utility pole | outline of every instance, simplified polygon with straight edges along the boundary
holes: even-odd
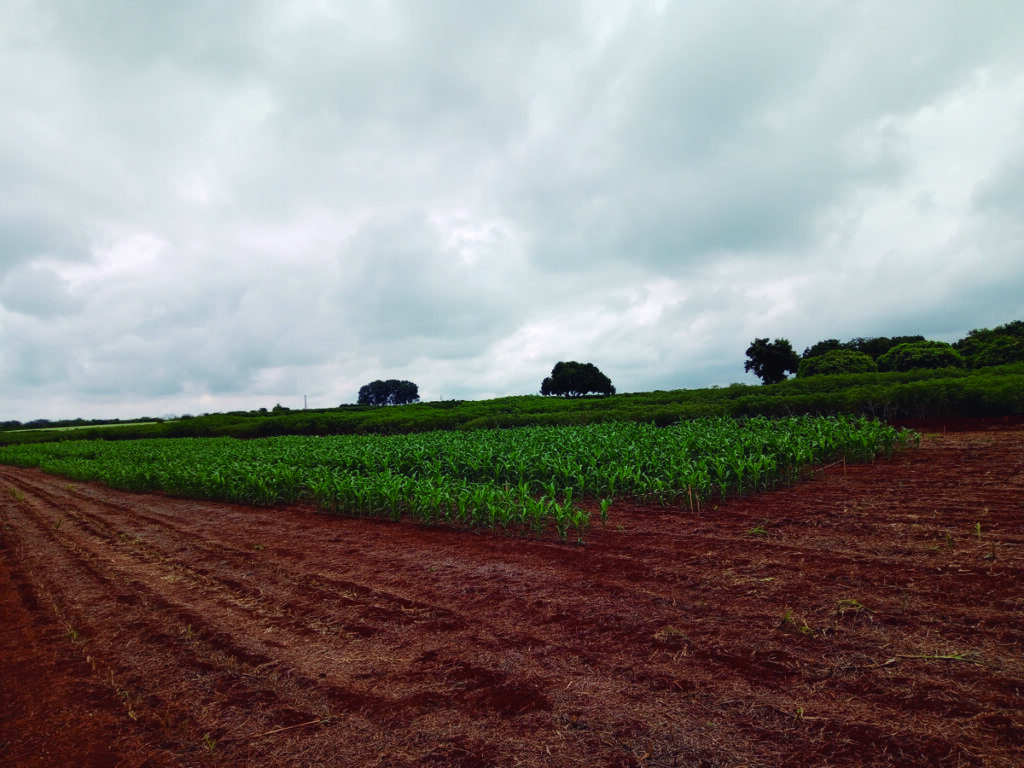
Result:
[[[304,395],[304,410],[308,409],[307,408],[307,397],[308,396]]]

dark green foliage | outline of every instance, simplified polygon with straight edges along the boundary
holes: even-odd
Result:
[[[904,343],[892,348],[878,359],[878,367],[880,371],[904,372],[916,369],[923,369],[953,367],[963,367],[963,360],[960,354],[948,343],[933,341],[919,341],[911,343]]]
[[[955,368],[919,369],[901,373],[865,373],[797,378],[769,386],[742,384],[713,388],[618,394],[599,398],[563,398],[526,395],[479,401],[422,402],[389,408],[351,405],[328,409],[295,410],[284,414],[211,414],[184,420],[60,431],[17,431],[0,433],[0,444],[96,439],[127,440],[143,438],[223,436],[249,438],[291,434],[320,435],[377,433],[385,434],[545,425],[578,425],[617,421],[653,423],[662,426],[705,416],[752,415],[785,416],[803,414],[855,414],[888,419],[952,417],[1024,417],[1024,362],[978,370]]]
[[[544,379],[541,386],[541,394],[547,396],[580,397],[593,393],[608,396],[615,393],[615,389],[609,378],[590,362],[582,364],[574,361],[556,363],[550,376]]]
[[[855,338],[843,344],[843,348],[865,353],[872,357],[876,361],[883,355],[893,348],[902,344],[925,341],[925,337],[918,335],[911,336]]]
[[[851,373],[864,373],[877,371],[878,367],[875,361],[868,355],[864,353],[847,349],[833,349],[823,354],[801,360],[797,374],[798,379],[816,375],[831,375]]]
[[[806,348],[802,354],[802,359],[807,359],[819,356],[831,351],[843,349],[844,345],[836,339],[828,339],[819,342],[808,348]]]
[[[968,367],[976,368],[1020,362],[1024,362],[1024,321],[1014,321],[992,329],[976,329],[969,332],[967,336],[953,345],[962,355]]]
[[[748,359],[745,364],[745,371],[752,372],[762,380],[763,384],[774,384],[784,381],[787,377],[787,373],[796,373],[798,369],[799,359],[790,342],[786,339],[777,338],[774,342],[769,342],[769,338],[758,338],[753,341],[746,351]]]
[[[986,344],[968,359],[968,365],[973,368],[977,368],[1001,365],[1024,361],[1024,338],[1016,338],[1009,336],[1000,336],[993,339],[990,343]]]
[[[419,401],[418,389],[417,385],[411,382],[391,379],[386,381],[376,380],[360,388],[358,395],[358,404],[374,406],[393,405],[404,405]]]
[[[891,349],[901,344],[925,341],[925,337],[918,335],[911,336],[883,337],[857,337],[845,342],[840,342],[836,339],[823,340],[804,350],[801,359],[808,359],[822,355],[827,352],[840,349],[861,352],[876,360]]]

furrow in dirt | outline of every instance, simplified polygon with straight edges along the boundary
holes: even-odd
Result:
[[[84,655],[100,644],[115,645],[121,634],[143,639],[151,648],[133,649],[131,660],[113,653],[107,666],[111,672],[110,683],[126,699],[129,715],[137,719],[146,705],[164,730],[189,722],[202,723],[210,738],[226,747],[243,738],[200,718],[211,708],[201,692],[187,697],[195,702],[187,713],[167,712],[193,681],[179,679],[181,671],[221,682],[210,691],[220,697],[241,686],[251,690],[231,694],[243,702],[257,701],[280,719],[282,711],[297,711],[284,706],[281,691],[311,691],[320,704],[318,719],[333,720],[341,712],[354,712],[387,725],[426,708],[456,711],[468,704],[493,708],[499,714],[513,710],[517,714],[546,705],[542,696],[523,684],[510,689],[502,684],[503,673],[464,664],[453,670],[444,670],[445,686],[435,685],[431,675],[420,670],[408,676],[408,683],[398,696],[380,696],[342,681],[375,678],[374,663],[395,667],[394,638],[369,644],[370,631],[342,632],[319,643],[272,619],[260,622],[249,609],[222,600],[210,578],[188,580],[181,575],[181,569],[154,559],[140,560],[138,549],[110,535],[97,543],[94,536],[99,526],[80,524],[87,512],[80,507],[57,528],[51,521],[60,517],[52,502],[41,510],[39,499],[28,496],[6,518],[21,539],[18,551],[33,553],[35,571],[41,574],[43,561],[59,573],[75,572],[76,595],[61,592],[61,582],[42,576],[37,586],[59,608]],[[163,670],[151,669],[147,680],[127,679],[111,670],[127,670],[143,654],[152,669],[154,658],[165,658]],[[383,611],[384,625],[394,625],[395,611],[387,605],[371,604],[359,608]],[[253,685],[238,677],[270,680],[275,690],[252,691]],[[246,625],[248,642],[243,647],[229,629]],[[435,692],[440,687],[454,687],[459,687],[454,698]],[[103,615],[103,605],[119,604],[116,615]],[[288,646],[302,647],[302,659],[292,659]],[[160,690],[145,686],[153,679],[167,679]],[[404,610],[415,615],[421,609],[406,600]],[[354,653],[348,646],[355,642],[360,646]],[[102,665],[90,654],[94,667]]]
[[[401,710],[401,702],[342,684],[339,679],[361,676],[346,667],[372,658],[364,647],[353,656],[345,648],[347,637],[319,649],[273,624],[253,626],[248,636],[249,642],[243,646],[229,629],[244,623],[253,624],[251,616],[225,615],[224,606],[210,599],[208,585],[189,592],[190,602],[168,599],[156,591],[160,580],[176,583],[176,593],[184,586],[171,574],[157,570],[150,584],[142,583],[130,569],[118,570],[118,558],[104,557],[79,546],[36,521],[14,514],[7,515],[22,538],[20,550],[30,549],[63,573],[75,570],[78,587],[74,596],[61,592],[60,582],[45,579],[39,586],[59,610],[73,636],[95,668],[108,668],[111,684],[124,699],[130,716],[155,718],[162,729],[176,729],[180,723],[194,722],[225,746],[261,725],[248,717],[244,734],[228,733],[202,717],[211,706],[207,697],[227,697],[245,704],[256,701],[277,719],[294,720],[318,709],[317,719],[337,718],[340,714],[355,712],[389,720]],[[130,656],[113,653],[105,664],[91,652],[94,646],[114,645],[123,636],[144,640],[146,648],[132,648]],[[152,669],[155,659],[162,659],[162,670],[151,670],[147,679],[137,679],[128,670],[143,656]],[[187,712],[173,711],[183,691],[192,688],[191,706]],[[303,659],[293,664],[287,646],[301,644]],[[115,615],[104,615],[102,605],[118,604]],[[150,684],[153,678],[165,681],[159,690]],[[309,670],[310,662],[318,660],[320,672]],[[276,639],[266,639],[266,634],[273,630]],[[273,650],[276,660],[266,653]]]
[[[449,611],[376,590],[351,582],[280,566],[273,560],[261,556],[264,545],[245,551],[200,538],[200,532],[168,522],[168,516],[146,515],[144,502],[131,506],[94,498],[78,486],[71,489],[73,500],[63,499],[52,507],[63,510],[58,517],[72,518],[79,526],[92,532],[97,540],[111,547],[107,552],[117,552],[138,562],[142,567],[173,568],[181,578],[193,582],[192,587],[199,590],[205,583],[243,606],[259,605],[263,613],[276,611],[278,621],[294,623],[294,631],[303,632],[312,627],[331,626],[359,634],[373,631],[372,623],[383,627],[414,621],[421,623],[431,620],[449,624],[455,618]],[[42,498],[49,498],[39,484],[24,483],[25,487]]]

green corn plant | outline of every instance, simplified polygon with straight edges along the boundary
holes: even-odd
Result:
[[[159,491],[178,496],[271,505],[308,499],[327,512],[506,530],[539,536],[552,524],[562,539],[587,527],[571,522],[578,502],[586,500],[602,509],[602,524],[607,524],[607,505],[620,498],[641,497],[699,512],[711,498],[759,492],[798,479],[813,467],[842,458],[867,460],[911,444],[915,436],[869,419],[796,417],[783,419],[717,417],[684,422],[661,428],[639,422],[395,435],[350,435],[322,438],[288,436],[242,441],[225,438],[191,438],[127,441],[87,441],[0,447],[0,462],[37,467],[73,480],[98,481],[129,491]]]

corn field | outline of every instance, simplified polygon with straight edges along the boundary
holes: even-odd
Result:
[[[614,500],[640,497],[696,511],[714,499],[759,492],[796,481],[815,467],[839,461],[864,462],[895,452],[917,436],[865,417],[797,417],[762,419],[707,418],[661,428],[641,423],[611,423],[574,427],[535,427],[390,436],[276,437],[246,441],[229,438],[190,438],[123,441],[60,442],[0,448],[0,463],[33,467],[77,481],[97,481],[122,490],[258,505],[311,502],[326,512],[539,535],[554,529],[560,538],[583,540],[594,509],[604,522]]]

